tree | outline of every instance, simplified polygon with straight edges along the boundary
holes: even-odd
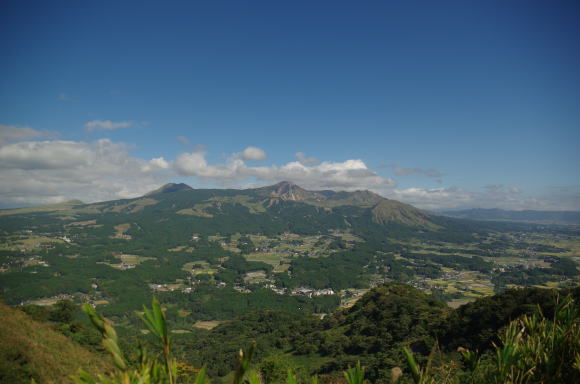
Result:
[[[52,321],[62,323],[69,323],[73,321],[76,308],[75,304],[70,300],[59,300],[54,306],[52,310],[49,315],[49,320]]]

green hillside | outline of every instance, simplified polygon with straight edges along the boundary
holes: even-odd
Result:
[[[0,315],[2,319],[0,325],[0,383],[30,383],[30,379],[34,379],[38,383],[72,383],[71,375],[76,375],[80,367],[93,374],[104,373],[111,369],[111,364],[80,346],[65,336],[57,332],[47,325],[33,320],[26,314],[0,302]]]

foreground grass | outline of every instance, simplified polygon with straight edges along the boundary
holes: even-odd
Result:
[[[71,376],[77,374],[80,367],[94,374],[105,373],[113,368],[111,364],[81,347],[63,335],[55,331],[49,326],[35,321],[21,311],[0,303],[0,341],[0,383],[29,383],[31,379],[41,383],[73,383]]]

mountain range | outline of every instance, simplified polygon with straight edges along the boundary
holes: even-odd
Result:
[[[346,207],[355,207],[357,211],[349,211],[350,215],[369,217],[374,223],[383,225],[393,223],[429,230],[436,230],[440,228],[435,215],[398,201],[387,199],[371,191],[338,192],[330,190],[308,191],[295,184],[284,181],[277,184],[259,188],[239,190],[235,189],[194,189],[185,184],[169,183],[138,198],[117,200],[89,204],[85,204],[77,200],[52,205],[6,210],[0,210],[0,216],[44,212],[55,215],[71,216],[112,213],[134,214],[143,211],[152,211],[206,218],[227,215],[231,206],[242,207],[252,214],[267,214],[291,205],[305,205],[326,216]],[[344,214],[347,225],[349,214]]]

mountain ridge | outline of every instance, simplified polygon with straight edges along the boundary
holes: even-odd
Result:
[[[77,201],[73,204],[49,206],[1,211],[0,215],[27,214],[43,212],[51,215],[64,216],[77,216],[81,214],[136,214],[153,208],[159,213],[165,212],[197,217],[201,219],[208,219],[230,214],[232,207],[239,206],[245,207],[252,214],[263,214],[279,210],[283,206],[289,209],[302,205],[314,207],[321,212],[335,212],[335,210],[350,207],[358,209],[357,217],[366,213],[375,224],[384,225],[395,223],[430,230],[436,230],[440,227],[434,223],[435,215],[399,201],[387,199],[369,190],[345,191],[334,191],[330,190],[310,191],[288,181],[283,181],[273,185],[247,189],[195,189],[184,183],[168,183],[139,197],[128,199],[113,200],[88,204],[83,204]]]
[[[302,203],[325,209],[331,209],[346,206],[352,206],[370,210],[371,217],[375,223],[383,225],[394,222],[415,227],[423,227],[430,230],[436,230],[440,227],[432,222],[433,215],[408,204],[388,199],[368,190],[346,191],[334,191],[330,190],[318,191],[307,190],[292,182],[283,181],[273,185],[256,188],[239,190],[238,195],[256,195],[258,204],[265,208],[270,208],[282,202]],[[184,184],[167,184],[154,192],[146,194],[147,197],[154,197],[160,195],[159,190],[165,191],[162,193],[186,191],[190,192],[195,190]],[[211,198],[216,202],[211,205],[215,207],[225,200],[216,196]],[[248,202],[239,202],[252,210],[257,210],[256,205]],[[194,215],[196,210],[195,205],[189,213]],[[211,207],[203,206],[202,212],[207,211]],[[228,191],[235,194],[234,190],[211,190],[215,191]],[[199,216],[210,216],[206,213],[199,212]]]

